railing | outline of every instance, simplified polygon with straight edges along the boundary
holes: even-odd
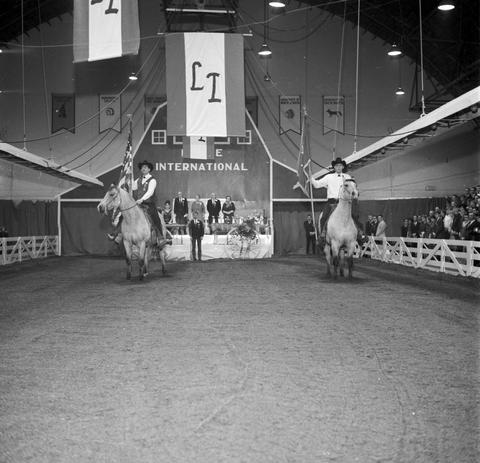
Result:
[[[54,235],[55,236],[38,236],[16,237],[0,238],[0,265],[5,265],[17,262],[21,262],[27,260],[42,258],[55,255],[59,255],[58,242],[58,236]]]
[[[400,237],[377,238],[369,236],[369,241],[362,246],[358,253],[360,257],[368,257],[386,262],[450,274],[480,278],[480,242],[476,241],[404,238]]]

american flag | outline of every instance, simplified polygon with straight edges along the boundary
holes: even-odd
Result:
[[[130,120],[130,127],[128,139],[121,172],[118,185],[119,187],[124,189],[130,193],[132,192],[133,178],[133,164],[132,141],[132,124]]]
[[[308,129],[308,125],[304,122],[301,138],[299,154],[297,162],[297,175],[298,179],[296,184],[292,187],[294,189],[300,188],[305,195],[310,198],[310,164],[311,160],[309,146]]]

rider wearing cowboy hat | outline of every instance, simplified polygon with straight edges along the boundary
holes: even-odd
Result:
[[[153,169],[153,164],[147,161],[141,161],[138,165],[142,175],[133,182],[132,191],[136,192],[134,195],[137,204],[143,206],[146,213],[150,216],[153,226],[157,232],[157,243],[161,248],[166,244],[166,240],[162,240],[163,232],[162,224],[156,206],[155,190],[157,185],[156,181],[150,173]],[[107,235],[109,239],[115,241],[118,245],[120,242],[120,233],[116,233]]]
[[[142,205],[151,218],[153,225],[157,230],[157,236],[161,237],[163,233],[161,221],[156,206],[155,190],[157,185],[156,181],[151,174],[153,167],[152,163],[145,161],[141,161],[138,165],[142,175],[133,182],[132,190],[137,193],[133,196],[138,199],[136,199],[137,204]]]
[[[338,203],[338,200],[340,189],[345,180],[353,178],[349,174],[345,173],[347,169],[347,163],[338,156],[336,159],[332,161],[331,165],[334,170],[334,172],[328,174],[321,179],[317,180],[312,177],[311,180],[312,186],[316,188],[327,188],[327,206],[324,210],[320,223],[320,245],[322,246],[325,240],[326,232],[326,223],[331,213]]]

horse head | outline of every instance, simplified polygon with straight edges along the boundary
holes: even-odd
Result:
[[[120,204],[120,195],[119,188],[113,183],[109,188],[104,197],[97,206],[97,210],[101,213],[107,215],[107,212],[111,210],[115,210],[119,208]]]
[[[341,188],[340,195],[340,199],[351,202],[353,199],[357,199],[359,197],[359,193],[356,184],[355,180],[351,179],[346,179],[348,180],[345,180]]]

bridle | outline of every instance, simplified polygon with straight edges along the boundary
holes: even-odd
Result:
[[[114,209],[115,211],[124,212],[134,208],[140,206],[135,202],[133,205],[128,207],[124,209],[122,209],[119,207]],[[118,198],[119,194],[118,191],[118,187],[115,187],[116,192],[115,196],[112,197],[112,201],[117,198]]]
[[[346,184],[347,182],[352,183],[356,186],[356,182],[353,180],[349,179],[345,181],[341,187],[339,192],[339,196],[338,200],[350,203],[354,202],[353,201],[353,199],[352,195],[350,195],[350,199],[347,199],[343,197],[341,197],[341,193],[345,191],[346,189]],[[358,197],[358,192],[357,195]]]

